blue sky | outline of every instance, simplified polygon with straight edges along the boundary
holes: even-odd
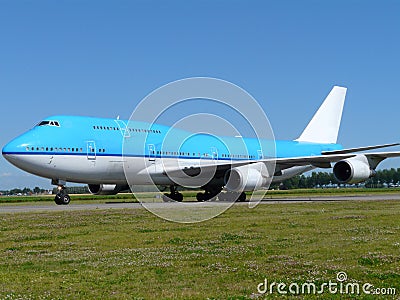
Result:
[[[209,76],[227,80],[240,86],[256,98],[267,114],[278,139],[292,139],[298,136],[333,85],[342,85],[348,88],[339,142],[348,147],[400,141],[398,126],[400,73],[400,1],[307,1],[143,1],[92,1],[86,0],[31,1],[0,0],[0,100],[2,104],[0,146],[31,127],[46,116],[58,114],[86,115],[104,117],[129,117],[136,104],[151,91],[171,81],[194,76]],[[17,170],[1,157],[0,162],[0,189],[15,187],[34,186],[50,187],[49,180],[40,179]],[[399,160],[387,160],[382,167],[400,166]]]

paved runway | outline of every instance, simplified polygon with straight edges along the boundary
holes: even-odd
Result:
[[[5,213],[37,212],[58,211],[96,210],[119,209],[138,209],[143,208],[140,203],[126,202],[95,203],[75,204],[72,202],[68,205],[57,205],[53,203],[12,204],[4,204],[0,205],[0,214]],[[400,200],[400,194],[386,194],[384,195],[373,195],[351,196],[328,196],[306,197],[269,198],[268,196],[263,199],[260,204],[296,203],[311,202],[343,201],[371,201]],[[226,205],[228,203],[220,202],[205,202],[201,203],[195,202],[184,202],[183,205],[199,207],[206,207],[222,205]],[[174,207],[175,203],[149,203],[147,204],[158,208],[164,208],[169,209]],[[247,203],[237,203],[234,205],[247,205]]]

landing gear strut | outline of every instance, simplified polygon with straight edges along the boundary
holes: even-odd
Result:
[[[170,193],[167,193],[163,195],[163,201],[166,202],[170,202],[174,201],[181,202],[183,201],[183,195],[177,191],[177,190],[176,186],[172,185],[170,187]]]
[[[57,205],[67,205],[69,204],[71,199],[66,190],[65,186],[63,185],[59,185],[58,187],[58,191],[54,200]]]

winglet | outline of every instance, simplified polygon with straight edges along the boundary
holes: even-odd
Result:
[[[345,99],[347,88],[343,87],[335,86],[333,88],[300,136],[296,141],[302,142],[323,143],[336,143],[338,135],[341,119]]]

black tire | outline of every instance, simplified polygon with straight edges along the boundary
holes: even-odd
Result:
[[[203,193],[197,193],[196,198],[198,202],[204,202],[205,200],[205,194]]]
[[[245,192],[243,192],[239,195],[238,200],[240,202],[245,202],[246,200],[246,196]]]
[[[170,195],[168,194],[163,194],[162,197],[163,202],[165,202],[166,203],[171,201]]]
[[[67,205],[69,204],[71,199],[69,195],[68,194],[64,194],[66,195],[61,196],[61,199],[62,205]]]
[[[211,193],[198,193],[196,196],[197,201],[199,202],[212,201],[216,201],[217,199],[217,195],[215,195]]]
[[[63,203],[60,196],[58,195],[57,194],[54,200],[57,205],[62,205]]]
[[[183,195],[180,193],[176,193],[174,196],[174,200],[178,202],[182,202],[183,200]]]
[[[174,202],[172,201],[182,202],[183,200],[183,195],[180,193],[176,193],[172,194],[168,193],[169,194],[164,194],[162,198],[164,202]]]
[[[220,193],[218,196],[219,201],[224,202],[235,202],[237,199],[237,194],[230,192],[222,192],[224,193]]]

